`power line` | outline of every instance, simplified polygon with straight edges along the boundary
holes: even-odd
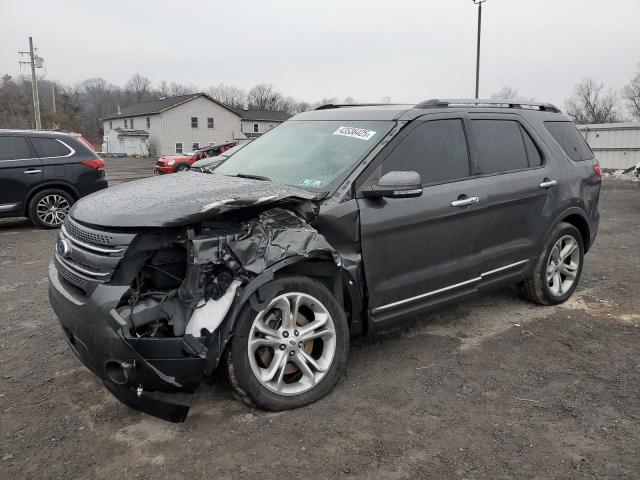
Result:
[[[32,37],[29,37],[29,51],[27,52],[20,51],[19,54],[29,56],[29,61],[20,61],[19,64],[29,64],[31,69],[32,83],[32,92],[34,112],[35,128],[37,130],[41,129],[40,107],[36,73],[35,68],[43,68],[44,60],[34,53],[33,41]]]

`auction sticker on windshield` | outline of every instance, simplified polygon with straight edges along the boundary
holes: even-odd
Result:
[[[350,137],[359,139],[364,140],[368,140],[372,138],[377,132],[360,128],[345,126],[341,126],[332,134],[335,135]]]

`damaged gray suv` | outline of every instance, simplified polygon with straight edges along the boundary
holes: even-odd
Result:
[[[50,300],[71,348],[117,398],[131,407],[171,421],[184,421],[190,407],[156,399],[151,391],[191,391],[221,367],[242,400],[263,409],[280,410],[302,406],[325,396],[336,384],[347,359],[350,337],[392,327],[445,303],[492,288],[516,284],[526,298],[543,305],[563,303],[575,291],[583,265],[583,257],[593,243],[599,222],[600,167],[572,122],[553,105],[507,101],[428,100],[417,105],[329,105],[297,116],[244,147],[211,173],[188,172],[122,184],[77,201],[64,222],[49,270]]]

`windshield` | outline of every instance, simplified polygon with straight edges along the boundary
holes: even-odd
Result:
[[[273,181],[316,191],[328,191],[327,187],[348,174],[352,169],[386,134],[395,124],[390,121],[290,121],[286,122],[250,143],[230,157],[215,170],[216,174],[252,176],[265,178]]]

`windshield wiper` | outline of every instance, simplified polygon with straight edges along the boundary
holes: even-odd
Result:
[[[234,176],[243,178],[252,179],[266,181],[272,181],[269,177],[251,174],[242,173],[238,173],[238,174],[232,176]]]

